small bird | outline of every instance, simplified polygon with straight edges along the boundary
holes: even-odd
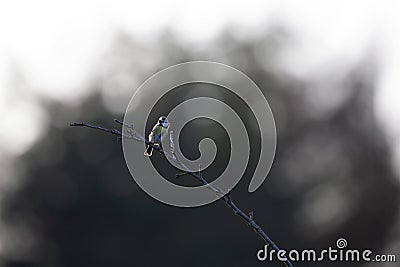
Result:
[[[167,117],[163,116],[161,116],[158,120],[158,122],[153,128],[151,132],[148,137],[148,140],[154,144],[158,146],[161,144],[161,140],[164,138],[168,131],[169,123]],[[144,155],[150,156],[152,155],[153,147],[152,147],[148,145],[145,150]]]

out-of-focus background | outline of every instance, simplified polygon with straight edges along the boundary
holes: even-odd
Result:
[[[119,142],[112,136],[87,129],[68,127],[70,122],[84,120],[114,128],[113,118],[121,118],[135,89],[153,73],[174,64],[191,60],[211,60],[231,65],[249,75],[262,90],[270,104],[276,119],[278,143],[275,161],[269,177],[260,189],[253,194],[246,193],[251,173],[247,174],[231,195],[245,211],[255,211],[256,219],[279,245],[286,249],[326,248],[334,245],[339,237],[346,238],[351,248],[370,249],[376,253],[400,255],[400,182],[400,104],[400,74],[400,22],[398,1],[174,1],[17,1],[0,2],[0,266],[261,266],[266,264],[257,261],[256,253],[263,245],[262,241],[222,203],[217,202],[200,208],[186,209],[167,206],[152,199],[138,188],[128,172]],[[332,263],[325,261],[314,266],[397,266],[398,263]],[[313,263],[297,263],[296,266],[309,266]],[[268,266],[283,266],[276,261]]]

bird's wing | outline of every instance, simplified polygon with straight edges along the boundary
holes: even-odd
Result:
[[[161,132],[161,136],[164,137],[165,137],[168,132],[168,129],[163,127],[162,126]]]
[[[159,125],[155,125],[152,130],[150,134],[149,135],[149,140],[153,142],[155,141],[153,140],[155,136],[160,135],[162,133],[162,129],[163,127]]]

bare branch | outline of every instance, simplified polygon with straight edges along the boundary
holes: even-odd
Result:
[[[129,135],[124,135],[121,131],[114,129],[108,129],[103,127],[90,124],[85,122],[76,123],[71,123],[70,126],[81,126],[99,130],[107,132],[114,135],[121,137],[129,138],[133,140],[139,141],[151,146],[154,150],[171,159],[182,167],[186,172],[176,175],[178,178],[185,175],[189,175],[193,177],[204,185],[209,189],[219,196],[221,196],[220,200],[224,201],[233,211],[234,213],[238,215],[247,222],[248,226],[252,228],[266,243],[270,247],[277,252],[281,249],[274,243],[258,224],[254,221],[254,212],[252,211],[247,214],[240,209],[233,201],[231,197],[230,192],[225,193],[220,189],[214,187],[210,184],[202,177],[201,170],[201,165],[198,173],[192,171],[187,168],[183,163],[179,161],[175,154],[175,148],[173,142],[173,136],[170,132],[171,150],[171,155],[165,151],[160,147],[155,145],[147,140],[135,131],[133,125],[129,125],[117,119],[113,120],[117,123],[127,127],[127,131]],[[293,267],[293,265],[288,258],[285,262],[284,260],[285,265],[289,267]]]
[[[88,123],[84,122],[74,122],[69,124],[71,125],[69,126],[82,126],[99,130],[107,132],[112,134],[121,136],[122,138],[122,132],[118,131],[120,130],[112,129],[108,129],[100,126],[92,125]]]

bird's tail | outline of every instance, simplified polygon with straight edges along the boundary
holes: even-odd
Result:
[[[148,145],[145,152],[144,151],[144,155],[151,157],[150,156],[152,155],[153,149],[152,147]]]

